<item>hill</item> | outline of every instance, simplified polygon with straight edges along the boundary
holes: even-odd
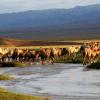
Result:
[[[53,39],[59,38],[57,39],[70,38],[100,38],[100,4],[97,5],[81,6],[74,7],[76,8],[66,9],[57,9],[41,10],[29,11],[16,13],[12,13],[0,14],[0,37],[21,38],[19,39],[33,39],[37,40],[44,39]]]
[[[21,46],[25,47],[28,46],[26,47],[31,46],[40,46],[38,47],[45,46],[57,46],[70,45],[80,45],[83,43],[77,42],[71,42],[73,41],[67,42],[56,42],[44,41],[40,41],[26,40],[20,40],[5,38],[0,38],[0,47],[23,47]]]

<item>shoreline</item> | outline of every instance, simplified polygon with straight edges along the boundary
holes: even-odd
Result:
[[[11,92],[5,89],[6,88],[1,88],[0,86],[0,100],[17,100],[15,99],[20,100],[52,100],[50,99],[48,98],[50,97],[38,96],[34,96],[29,94],[21,93]]]

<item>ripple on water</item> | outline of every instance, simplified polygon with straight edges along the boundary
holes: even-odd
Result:
[[[52,66],[53,65],[45,66],[41,66],[28,67],[24,69],[25,68],[18,69],[20,68],[11,69],[11,71],[7,69],[8,70],[4,69],[1,69],[1,71],[3,70],[3,72],[7,72],[17,78],[16,80],[10,81],[6,81],[0,82],[0,86],[1,85],[7,88],[12,91],[17,92],[33,94],[43,95],[48,95],[52,96],[56,100],[93,100],[100,100],[100,72],[98,71],[83,71],[82,65],[78,64],[55,64]],[[23,74],[18,74],[20,73],[25,73]]]

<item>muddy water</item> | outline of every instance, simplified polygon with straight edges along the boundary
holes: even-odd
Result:
[[[10,75],[16,78],[15,80],[9,81],[0,81],[0,86],[4,87],[11,91],[21,93],[26,93],[34,95],[40,95],[49,96],[54,100],[100,100],[100,72],[96,70],[87,71],[83,71],[83,66],[80,64],[55,64],[53,65],[47,65],[43,66],[39,65],[34,65],[29,67],[23,68],[0,68],[0,73],[2,73]]]

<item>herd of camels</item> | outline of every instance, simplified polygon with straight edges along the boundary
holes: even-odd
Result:
[[[47,60],[45,59],[50,59],[53,64],[53,62],[54,58],[58,58],[57,57],[69,55],[69,56],[73,54],[73,55],[77,53],[77,52],[81,53],[83,58],[84,58],[83,63],[84,64],[89,63],[93,63],[97,61],[100,54],[100,42],[87,42],[89,43],[84,43],[83,45],[75,47],[76,46],[72,46],[64,48],[47,48],[31,49],[26,49],[18,48],[20,49],[16,48],[18,49],[12,48],[0,48],[0,62],[13,61],[13,60],[16,61],[21,61],[21,62],[25,61],[29,61],[33,62],[37,60],[37,59],[41,59],[42,62],[45,63],[43,62]]]
[[[81,45],[81,49],[83,52],[82,51],[84,59],[83,61],[83,64],[86,64],[88,60],[88,63],[93,63],[97,62],[100,54],[100,42],[91,42],[89,43],[85,43],[82,47]],[[84,50],[82,50],[82,49],[83,49]]]

